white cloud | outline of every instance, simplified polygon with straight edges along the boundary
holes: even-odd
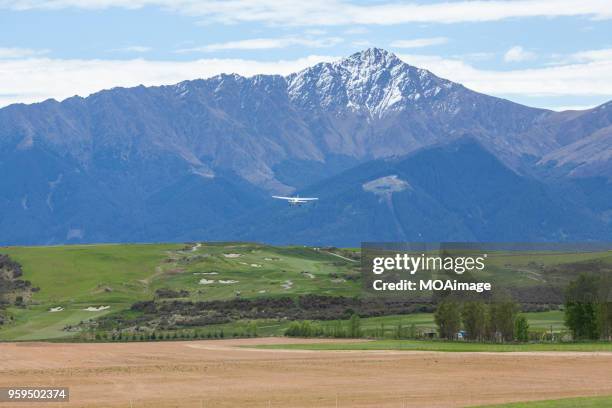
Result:
[[[370,4],[345,0],[310,0],[306,2],[298,2],[263,0],[233,0],[229,1],[209,0],[0,0],[0,7],[22,10],[33,9],[51,9],[74,8],[97,9],[116,7],[134,9],[151,6],[202,18],[207,21],[227,23],[244,22],[259,22],[284,25],[388,25],[406,23],[450,23],[496,21],[512,18],[537,17],[586,16],[596,19],[612,19],[612,11],[609,0],[471,0],[438,2],[430,4],[414,3],[403,3],[392,1]]]
[[[356,40],[352,42],[351,41],[351,45],[354,47],[361,48],[366,48],[370,46],[371,44],[372,43],[368,40]]]
[[[159,61],[140,59],[118,60],[68,60],[45,58],[11,59],[0,60],[0,81],[3,85],[0,91],[0,106],[18,102],[32,103],[49,98],[63,99],[76,94],[84,96],[97,91],[117,86],[135,86],[141,84],[148,86],[176,83],[187,79],[204,78],[223,73],[236,73],[246,76],[258,74],[279,74],[284,75],[301,70],[318,62],[335,60],[337,57],[312,55],[301,59],[263,62],[254,60],[209,58],[190,61]],[[604,97],[609,99],[612,95],[612,58],[602,58],[606,54],[583,51],[583,55],[591,55],[591,60],[539,68],[498,71],[478,69],[461,58],[446,58],[428,55],[402,54],[397,55],[408,63],[430,70],[439,76],[461,83],[474,90],[492,95],[521,98],[532,97]]]
[[[151,47],[138,45],[134,45],[130,46],[114,49],[110,51],[124,52],[145,53],[151,51],[152,49]]]
[[[28,103],[39,102],[49,98],[61,100],[74,95],[86,96],[97,91],[118,86],[136,86],[140,84],[147,86],[173,84],[187,79],[206,78],[222,73],[236,73],[246,76],[258,74],[278,74],[285,75],[295,72],[319,62],[338,59],[334,57],[315,55],[293,60],[283,60],[267,62],[239,59],[201,59],[193,61],[156,61],[141,59],[119,60],[68,60],[44,58],[37,58],[18,60],[0,60],[0,83],[3,84],[0,90],[0,107],[13,103]]]
[[[369,32],[369,31],[367,28],[363,27],[352,27],[352,28],[345,30],[342,32],[346,35],[356,35],[365,34]]]
[[[434,37],[430,38],[421,38],[405,40],[398,40],[391,42],[390,46],[394,48],[420,48],[432,46],[436,45],[440,45],[448,43],[448,38],[444,37]]]
[[[601,96],[608,97],[612,96],[612,59],[539,68],[497,71],[478,69],[462,60],[458,59],[427,55],[402,54],[397,56],[406,62],[419,67],[427,69],[439,76],[460,83],[474,90],[492,95],[533,97],[538,96]]]
[[[504,61],[509,62],[520,62],[530,60],[536,58],[536,54],[532,52],[526,50],[521,46],[512,46],[504,55]]]
[[[597,61],[601,61],[612,60],[612,48],[608,48],[608,49],[588,50],[574,53],[569,56],[569,60],[579,62]]]
[[[287,37],[285,38],[259,38],[210,44],[202,46],[180,49],[175,52],[180,53],[203,52],[211,52],[227,50],[251,50],[274,49],[285,48],[295,46],[314,48],[320,48],[333,46],[344,41],[338,37],[333,37],[317,39],[313,39],[293,37]]]
[[[478,61],[482,61],[491,59],[495,57],[495,53],[489,52],[473,52],[469,53],[454,55],[453,58],[458,59],[467,60]]]
[[[316,36],[322,36],[327,34],[327,32],[326,30],[318,29],[309,29],[304,31],[305,33],[306,34]]]
[[[37,56],[47,54],[50,50],[44,50],[23,48],[13,47],[8,47],[4,48],[0,47],[0,59],[17,58],[23,58]]]
[[[566,106],[555,106],[547,107],[547,110],[548,109],[559,112],[570,110],[574,110],[579,111],[590,109],[594,107],[596,107],[592,105],[570,105]]]

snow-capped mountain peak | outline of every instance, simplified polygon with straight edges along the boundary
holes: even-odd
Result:
[[[370,48],[335,62],[319,64],[287,77],[289,94],[292,101],[300,106],[312,109],[321,108],[341,111],[345,109],[366,114],[369,118],[379,118],[390,112],[399,111],[419,101],[436,96],[442,89],[452,87],[454,83],[439,78],[428,71],[411,66],[405,63],[392,53],[378,48]]]

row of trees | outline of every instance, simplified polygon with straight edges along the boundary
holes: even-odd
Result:
[[[289,327],[285,330],[285,335],[291,337],[319,337],[342,338],[358,338],[363,336],[360,319],[357,314],[352,314],[346,326],[340,321],[338,321],[331,325],[322,326],[310,321],[295,321],[290,323]]]
[[[258,331],[256,322],[248,322],[244,327],[238,328],[235,331],[227,333],[223,329],[213,330],[182,330],[162,331],[150,330],[138,332],[128,331],[90,331],[81,333],[80,340],[85,341],[120,341],[124,342],[135,341],[153,341],[176,340],[203,339],[220,339],[234,337],[258,337]]]
[[[513,300],[509,299],[486,303],[479,301],[469,301],[461,303],[450,298],[441,301],[438,305],[434,317],[440,337],[451,340],[456,339],[461,329],[465,330],[464,337],[469,340],[478,341],[527,341],[529,327],[526,317],[518,315],[519,307]]]
[[[572,333],[574,340],[595,340],[599,339],[608,340],[612,340],[612,292],[610,278],[606,275],[599,276],[583,274],[569,284],[566,290],[565,299],[565,323]]]

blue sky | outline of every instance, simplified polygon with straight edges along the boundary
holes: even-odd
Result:
[[[591,107],[612,99],[612,6],[609,0],[526,0],[464,1],[371,1],[311,0],[307,2],[283,2],[267,0],[0,0],[0,106],[18,102],[37,102],[51,97],[61,99],[77,94],[84,96],[101,89],[119,86],[170,84],[183,80],[210,76],[223,72],[236,72],[246,76],[258,73],[290,73],[320,61],[331,61],[372,46],[384,48],[395,53],[406,62],[428,69],[438,75],[461,83],[475,90],[534,106],[558,109]]]

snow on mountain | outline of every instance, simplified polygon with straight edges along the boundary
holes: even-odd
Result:
[[[297,105],[307,108],[316,109],[339,110],[346,108],[356,112],[365,112],[372,118],[382,119],[387,112],[405,109],[407,103],[418,103],[438,95],[442,89],[449,89],[458,85],[446,80],[440,79],[428,71],[411,66],[403,62],[393,54],[381,49],[372,48],[335,62],[319,64],[287,77],[289,98]]]
[[[364,218],[380,203],[371,190],[380,191],[373,179],[385,186],[404,186],[388,175],[398,174],[394,168],[382,173],[373,170],[364,180],[357,176],[370,164],[378,169],[381,163],[469,139],[483,148],[477,154],[500,161],[500,183],[517,183],[518,178],[507,176],[513,172],[528,179],[553,176],[554,183],[573,183],[572,177],[612,177],[610,130],[612,119],[610,104],[588,111],[559,113],[525,106],[474,91],[405,63],[388,51],[372,48],[331,63],[322,63],[285,77],[277,75],[258,75],[248,78],[228,73],[206,79],[188,80],[172,86],[121,88],[101,91],[86,98],[74,97],[61,102],[50,100],[33,105],[15,104],[0,110],[0,243],[47,243],[70,242],[202,239],[214,224],[224,231],[225,224],[264,202],[270,193],[288,193],[320,183],[333,183],[328,199],[346,184],[343,177],[356,177],[354,197],[360,197]],[[442,199],[407,187],[388,196],[403,197],[413,193],[426,201],[410,203],[405,211],[423,211],[434,220],[449,204],[435,204]],[[608,183],[581,183],[582,203],[597,202],[597,211],[609,211]],[[547,226],[534,225],[524,229],[524,239],[572,236],[559,232],[564,224],[551,219]],[[468,168],[464,165],[445,173],[446,185],[462,188],[468,178],[457,175]],[[472,224],[477,214],[464,211],[443,219]],[[585,222],[581,237],[597,238],[598,233]],[[333,214],[354,214],[348,200],[345,205],[334,209]],[[335,225],[346,230],[359,221],[349,217]],[[283,220],[268,219],[264,222],[278,223],[279,235],[285,232]],[[254,224],[247,216],[245,228],[250,231]],[[408,172],[400,178],[412,186]],[[440,182],[434,173],[427,182]],[[523,194],[540,194],[534,188]],[[325,217],[316,217],[314,222],[324,222]],[[443,157],[451,161],[454,153]]]

